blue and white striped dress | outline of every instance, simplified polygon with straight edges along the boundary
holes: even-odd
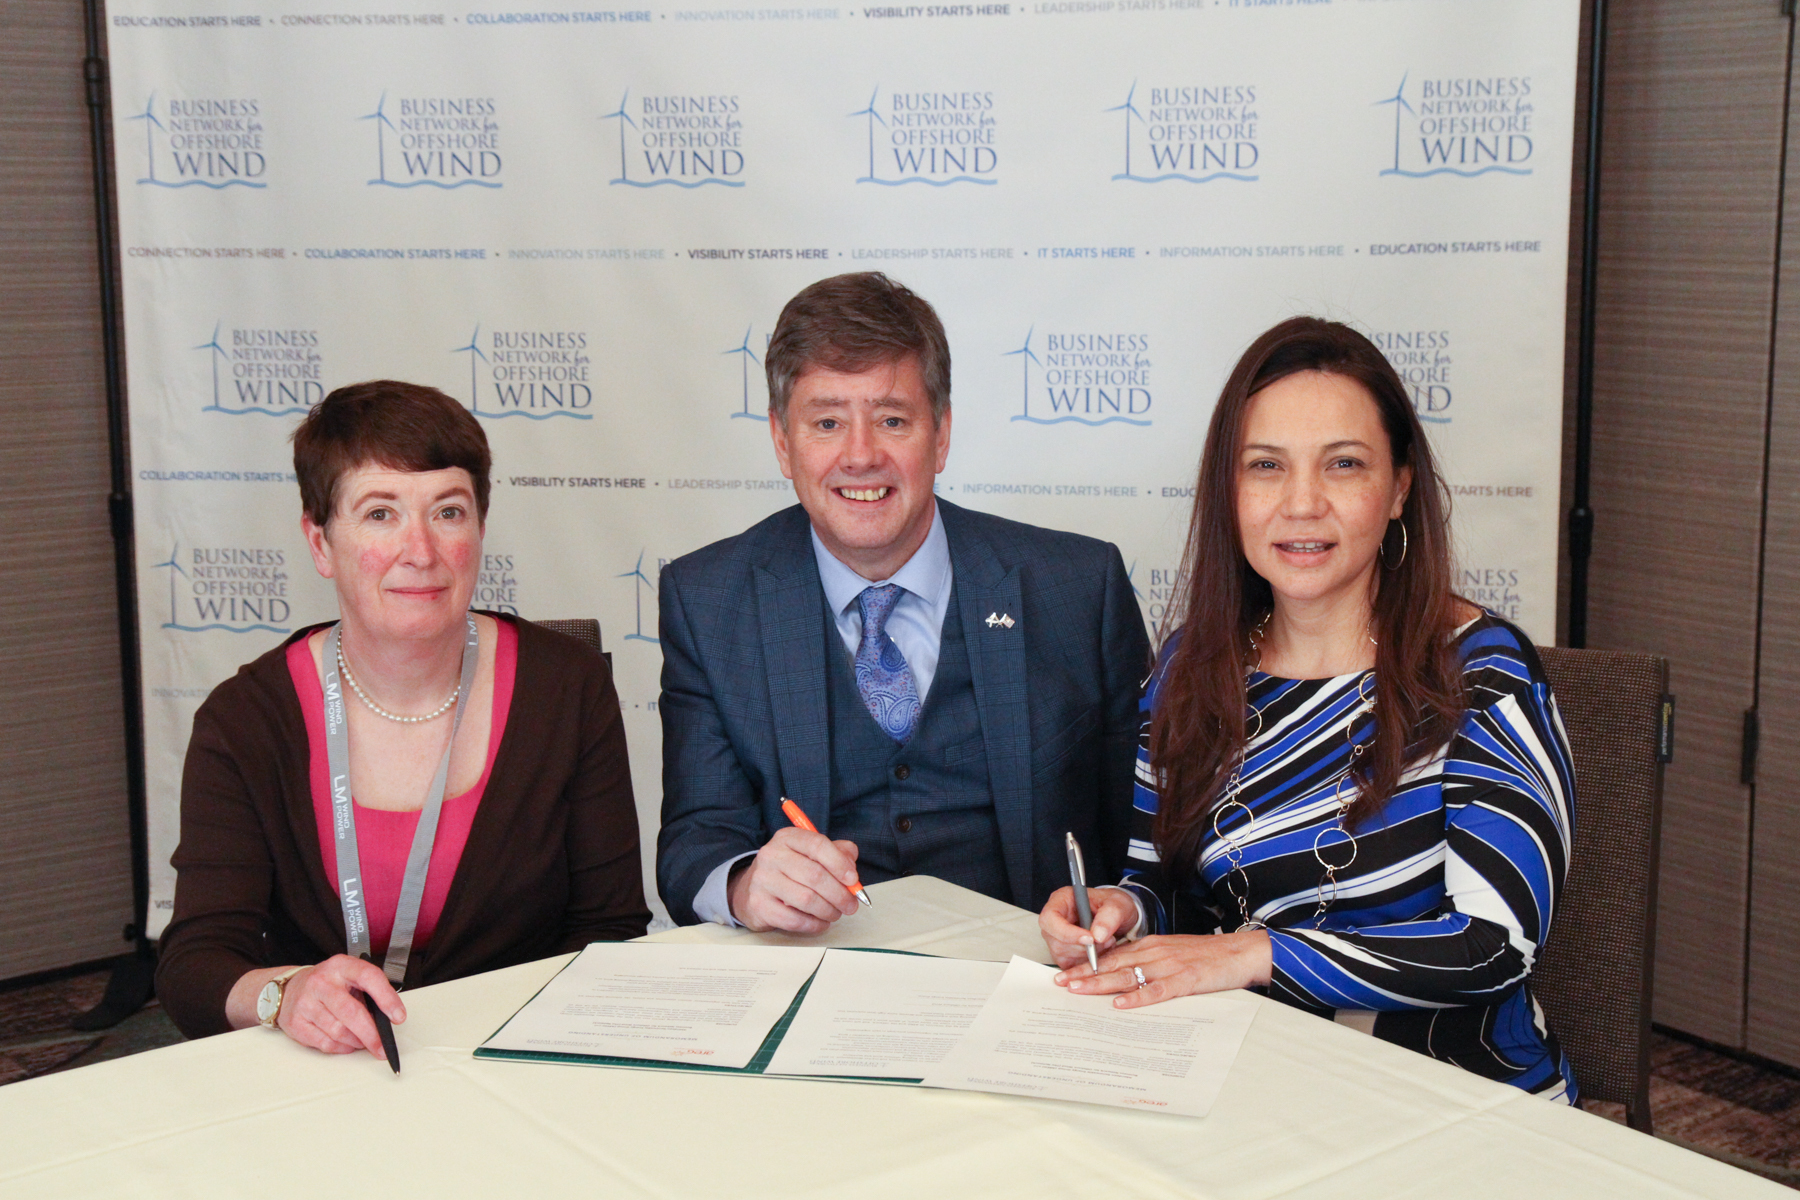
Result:
[[[1373,720],[1358,698],[1365,672],[1321,680],[1289,680],[1258,673],[1250,677],[1249,703],[1261,715],[1261,730],[1250,741],[1239,798],[1255,817],[1235,808],[1220,815],[1219,828],[1240,846],[1250,915],[1270,928],[1273,953],[1271,998],[1366,1028],[1372,1012],[1374,1035],[1528,1091],[1575,1103],[1574,1076],[1526,982],[1564,883],[1574,816],[1573,766],[1560,715],[1532,643],[1518,628],[1486,613],[1456,633],[1469,706],[1451,743],[1407,770],[1395,795],[1355,831],[1355,862],[1338,873],[1335,899],[1315,929],[1322,874],[1314,843],[1340,864],[1350,855],[1337,823],[1335,788],[1349,760],[1348,727],[1366,741]],[[1159,800],[1146,746],[1172,638],[1144,699],[1127,884],[1143,900],[1156,932],[1220,932],[1240,925],[1239,905],[1226,884],[1229,845],[1209,831],[1202,848],[1200,874],[1172,896],[1150,835]]]

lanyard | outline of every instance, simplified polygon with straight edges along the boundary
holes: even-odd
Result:
[[[369,956],[371,949],[349,777],[349,753],[345,701],[338,666],[340,624],[330,627],[323,647],[321,669],[333,823],[340,896],[349,955],[354,958]],[[451,736],[435,774],[410,848],[383,971],[397,988],[403,980],[410,954],[446,785],[452,747],[472,690],[479,654],[479,633],[474,617],[469,616],[463,652],[462,673]]]

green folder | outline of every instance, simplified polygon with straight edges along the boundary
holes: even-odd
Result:
[[[811,977],[797,991],[793,1001],[773,1026],[748,1064],[740,1068],[688,1062],[563,1052],[507,1050],[490,1048],[485,1044],[474,1051],[475,1058],[543,1062],[667,1071],[751,1075],[763,1075],[810,990]],[[918,1079],[834,1075],[781,1075],[774,1078],[814,1079],[881,1084],[920,1084]],[[923,957],[936,957],[909,951],[859,947],[838,949],[861,953],[899,954]],[[490,1039],[495,1036],[511,1021],[510,1015]]]

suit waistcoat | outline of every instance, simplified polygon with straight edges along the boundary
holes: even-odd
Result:
[[[832,811],[829,836],[854,841],[859,848],[859,875],[866,884],[908,874],[932,875],[1009,902],[1011,897],[989,781],[985,746],[954,583],[945,617],[938,666],[913,735],[904,747],[895,743],[868,713],[856,684],[853,661],[827,610],[823,631],[827,641],[827,688],[830,717]]]

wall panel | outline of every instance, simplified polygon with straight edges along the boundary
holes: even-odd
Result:
[[[83,30],[79,3],[8,0],[0,10],[0,73],[0,291],[0,410],[7,424],[0,442],[0,754],[0,980],[123,952],[120,931],[131,915],[124,739],[112,554],[107,515],[108,472],[94,215],[82,80]]]
[[[1790,82],[1788,157],[1789,183],[1785,190],[1773,381],[1769,411],[1769,447],[1758,692],[1762,736],[1755,787],[1747,999],[1747,1049],[1790,1064],[1800,1063],[1800,609],[1793,602],[1800,589],[1800,182],[1793,175],[1800,162],[1793,121],[1795,95]]]
[[[1741,1044],[1751,794],[1738,780],[1741,715],[1753,702],[1756,571],[1788,22],[1771,4],[1655,0],[1609,6],[1593,473],[1595,532],[1588,644],[1600,648],[1642,650],[1669,656],[1679,715],[1677,755],[1666,777],[1655,1020],[1726,1044]]]

